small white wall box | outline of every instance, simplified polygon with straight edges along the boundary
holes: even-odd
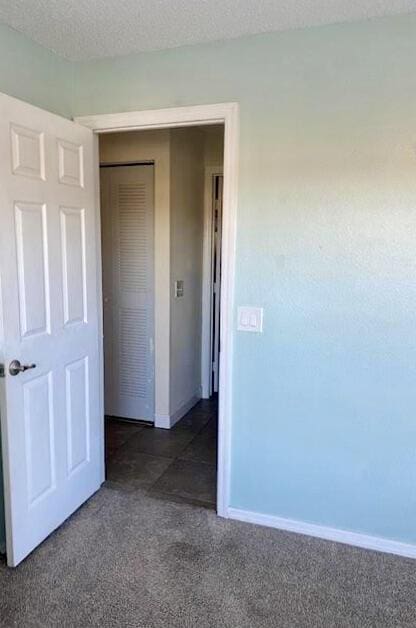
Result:
[[[263,332],[263,308],[258,307],[246,306],[238,306],[238,322],[237,329],[241,331],[245,331],[261,333]]]
[[[178,298],[183,297],[184,293],[184,281],[182,280],[176,280],[175,283],[175,298]]]

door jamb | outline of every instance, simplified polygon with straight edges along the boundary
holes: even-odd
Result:
[[[202,350],[201,354],[202,398],[209,398],[211,393],[212,371],[212,297],[211,293],[212,285],[212,243],[213,233],[212,229],[213,221],[213,202],[214,198],[213,191],[213,177],[223,175],[223,165],[205,167],[204,190],[204,224],[203,247],[203,268],[202,291]]]
[[[236,220],[238,183],[239,131],[239,103],[218,103],[220,104],[202,105],[110,114],[103,114],[75,117],[76,122],[89,128],[96,134],[125,131],[219,124],[224,124],[224,178],[223,199],[221,309],[220,327],[221,331],[219,394],[218,472],[217,493],[217,512],[219,516],[228,517],[230,485],[230,454],[232,403],[232,365],[235,258]],[[101,395],[100,406],[104,417],[103,388],[103,351],[100,347]],[[96,142],[96,185],[99,190],[98,136]],[[98,250],[98,281],[101,291],[101,250]],[[102,298],[98,301],[100,309],[99,314],[102,333]],[[99,218],[100,212],[98,194],[97,199],[97,212]]]

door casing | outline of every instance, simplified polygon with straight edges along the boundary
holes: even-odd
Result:
[[[231,438],[233,330],[234,326],[234,292],[237,200],[238,186],[239,130],[239,103],[220,103],[216,104],[149,110],[111,114],[102,114],[76,117],[75,121],[93,130],[95,134],[96,173],[96,207],[98,224],[100,224],[99,185],[99,153],[98,134],[114,132],[220,124],[224,124],[224,155],[223,174],[224,178],[223,199],[221,305],[220,333],[221,341],[220,353],[218,452],[217,505],[217,515],[224,517],[229,517]],[[99,287],[98,303],[100,308],[99,317],[102,332],[101,250],[99,247],[97,268],[99,275],[97,283]],[[104,383],[103,348],[101,342],[100,357],[101,406],[104,409]]]

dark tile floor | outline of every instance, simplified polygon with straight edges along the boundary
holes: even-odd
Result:
[[[113,486],[128,491],[143,489],[154,497],[171,501],[180,501],[215,509],[216,502],[217,424],[217,399],[201,401],[170,430],[165,430],[108,417],[106,421],[106,451],[107,487]]]

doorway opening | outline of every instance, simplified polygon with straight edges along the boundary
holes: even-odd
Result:
[[[2,466],[4,473],[4,503],[8,565],[16,566],[97,491],[105,479],[104,446],[104,385],[102,271],[99,194],[99,137],[107,133],[138,131],[174,130],[205,125],[224,125],[224,180],[221,261],[221,351],[219,360],[217,514],[228,517],[230,462],[231,370],[238,148],[238,104],[230,103],[92,116],[68,120],[4,95],[0,95],[0,106],[3,116],[2,143],[9,148],[0,172],[7,198],[2,213],[0,257],[5,275],[2,282],[2,336],[0,348]],[[185,246],[196,241],[188,219],[175,221],[166,203],[172,189],[190,190],[176,183],[188,173],[195,159],[178,158],[167,166],[172,183],[166,198],[157,183],[161,163],[152,158],[154,172],[154,245],[163,255],[154,254],[154,347],[149,343],[149,353],[154,355],[154,424],[161,434],[171,434],[202,395],[194,377],[203,368],[192,360],[194,344],[190,326],[182,324],[196,313],[183,305],[198,285],[195,265]],[[140,288],[124,270],[123,286],[117,285],[116,302],[125,304],[126,314],[136,315],[141,296]],[[179,348],[188,347],[184,368],[174,368],[173,337]],[[132,192],[125,180],[123,217],[127,220]],[[184,266],[176,266],[170,249],[176,237]],[[113,334],[127,346],[135,345],[126,332],[128,325]],[[130,228],[124,224],[124,250],[131,248]],[[168,308],[160,307],[159,293],[164,294]],[[124,361],[120,368],[125,376],[131,368]],[[169,359],[162,360],[163,347],[169,352]],[[140,418],[129,418],[139,427]],[[124,378],[125,394],[130,380]],[[21,358],[19,369],[12,365]],[[163,324],[169,312],[169,325]]]
[[[108,485],[116,489],[143,489],[160,498],[194,503],[208,507],[216,507],[221,280],[221,256],[224,125],[217,124],[163,129],[107,133],[99,137],[104,339],[104,402],[106,434],[106,476]]]

